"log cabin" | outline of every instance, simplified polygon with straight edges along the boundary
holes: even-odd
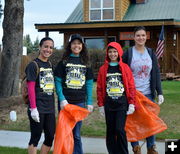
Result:
[[[71,14],[64,23],[50,23],[40,24],[36,23],[35,28],[40,32],[44,32],[46,37],[51,32],[58,32],[64,35],[64,45],[68,40],[70,35],[74,33],[78,33],[82,35],[86,44],[88,48],[95,49],[104,49],[109,42],[114,41],[118,42],[124,47],[133,46],[134,43],[133,38],[133,31],[136,26],[145,26],[147,30],[148,37],[146,45],[156,50],[159,37],[161,30],[163,24],[164,28],[164,36],[165,40],[163,56],[159,60],[160,68],[162,73],[167,73],[171,72],[176,74],[180,74],[180,0],[80,0],[76,7]]]

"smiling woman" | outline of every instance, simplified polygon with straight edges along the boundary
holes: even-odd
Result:
[[[40,48],[39,55],[35,60],[28,64],[25,71],[26,73],[27,79],[28,99],[29,97],[28,115],[30,124],[31,136],[29,143],[28,149],[28,153],[36,153],[37,149],[37,146],[41,136],[42,132],[43,130],[45,134],[45,139],[43,144],[41,148],[41,152],[44,153],[48,153],[48,150],[49,152],[54,138],[55,128],[55,114],[54,93],[54,80],[52,66],[50,62],[48,60],[49,58],[52,54],[54,45],[54,41],[50,38],[49,37],[45,37],[40,41],[39,48]],[[35,64],[36,62],[37,66]]]
[[[158,96],[158,100],[157,104],[159,105],[163,103],[164,99],[162,91],[160,75],[159,64],[158,66],[157,58],[155,54],[151,48],[147,48],[145,44],[146,44],[147,37],[146,28],[142,26],[139,26],[134,28],[134,38],[135,46],[132,46],[134,47],[128,49],[128,51],[124,53],[123,57],[123,61],[129,65],[132,71],[134,77],[136,89],[153,102],[155,102],[154,99],[156,98],[156,94]],[[158,153],[155,149],[155,135],[152,135],[146,138],[147,144],[147,149],[149,154],[150,154],[152,150],[154,154],[158,154]],[[134,153],[141,153],[141,148],[138,141],[134,142],[130,142],[133,148]]]
[[[47,62],[48,59],[52,54],[54,46],[54,41],[49,39],[50,40],[43,41],[45,42],[41,41],[40,44],[40,52],[39,50],[40,54],[39,52],[39,57],[37,57],[43,61]]]
[[[64,110],[65,106],[69,104],[73,104],[80,107],[87,108],[89,112],[92,112],[93,110],[92,90],[93,86],[93,74],[92,70],[89,65],[89,59],[86,47],[80,34],[71,34],[70,38],[65,51],[63,55],[62,59],[57,65],[54,73],[55,77],[56,92],[58,96],[59,104],[59,110]],[[78,121],[72,131],[74,139],[74,154],[83,154],[82,144],[81,139],[80,130],[81,132],[82,121]],[[76,111],[71,110],[74,112]]]

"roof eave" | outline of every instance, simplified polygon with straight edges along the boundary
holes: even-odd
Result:
[[[53,23],[39,24],[35,24],[35,28],[39,30],[37,31],[60,31],[74,29],[85,29],[102,28],[106,28],[123,27],[132,27],[141,25],[144,26],[154,26],[169,25],[173,25],[180,26],[180,20],[170,19],[160,19],[156,20],[142,20],[124,21],[111,21],[93,22],[89,22],[71,23]]]

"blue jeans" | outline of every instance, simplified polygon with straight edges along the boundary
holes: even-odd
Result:
[[[83,154],[82,144],[81,139],[80,130],[82,125],[82,121],[78,121],[80,122],[77,122],[73,130],[74,142],[74,149],[73,154]],[[80,104],[76,104],[76,105],[84,108],[85,107],[85,103],[78,103]]]
[[[146,139],[147,144],[147,148],[151,148],[154,144],[155,146],[155,136],[154,135],[147,138]],[[135,145],[139,145],[139,142],[137,141],[135,142],[131,142],[132,147],[137,146]],[[154,102],[154,101],[151,94],[147,95],[145,95],[146,97],[150,99],[150,100]]]

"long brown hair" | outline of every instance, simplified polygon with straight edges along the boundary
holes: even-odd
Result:
[[[86,44],[82,42],[82,49],[79,55],[80,55],[80,59],[82,63],[83,64],[87,66],[88,68],[90,65],[90,61],[88,51],[85,45]],[[71,43],[73,42],[68,42],[67,46],[65,47],[65,51],[62,57],[62,59],[63,63],[67,63],[67,61],[69,58],[72,52],[71,47]]]

